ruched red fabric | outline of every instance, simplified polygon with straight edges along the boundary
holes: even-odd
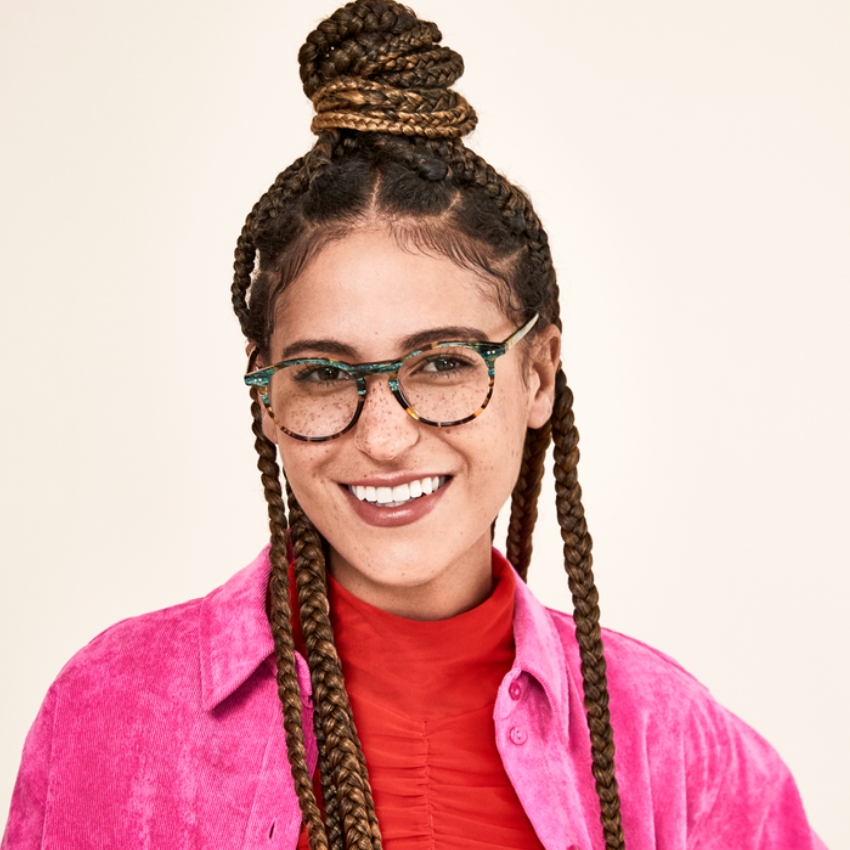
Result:
[[[331,619],[355,720],[365,755],[384,845],[387,850],[409,850],[469,848],[542,848],[504,768],[497,747],[493,713],[498,689],[514,660],[513,620],[515,589],[515,574],[504,559],[494,559],[494,590],[488,599],[472,610],[442,621],[411,621],[377,609],[353,596],[332,578],[328,579]],[[302,831],[298,848],[308,848],[306,831]]]

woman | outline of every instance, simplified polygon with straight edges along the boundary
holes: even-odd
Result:
[[[527,199],[459,141],[476,124],[473,109],[449,88],[463,68],[459,56],[440,46],[438,29],[389,0],[361,0],[340,10],[312,33],[300,55],[304,88],[315,104],[316,147],[281,174],[251,212],[237,246],[232,301],[248,341],[255,437],[272,530],[271,548],[206,600],[120,624],[100,637],[68,665],[51,690],[27,744],[4,846],[222,846],[277,841],[283,846],[387,846],[623,847],[686,847],[817,847],[790,776],[773,751],[668,659],[612,632],[605,636],[606,664],[576,466],[578,457],[569,390],[559,366],[558,294],[545,232]],[[554,442],[557,503],[576,621],[541,608],[521,582],[528,568],[545,451]],[[512,501],[506,560],[490,549],[492,523],[508,495]],[[284,741],[272,695],[276,688],[283,711]],[[276,457],[286,474],[287,514]]]

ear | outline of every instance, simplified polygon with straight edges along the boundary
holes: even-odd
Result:
[[[529,407],[527,427],[540,428],[550,419],[554,405],[555,389],[555,379],[560,363],[561,341],[561,333],[555,325],[551,324],[538,334],[531,344],[528,379],[530,387],[534,393]]]

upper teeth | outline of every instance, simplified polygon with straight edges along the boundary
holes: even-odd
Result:
[[[415,480],[392,487],[384,486],[371,486],[351,485],[347,487],[358,499],[389,506],[396,506],[421,496],[430,494],[440,488],[446,481],[446,476],[434,476]]]

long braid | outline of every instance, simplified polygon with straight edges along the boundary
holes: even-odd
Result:
[[[295,651],[292,632],[289,598],[289,573],[286,518],[274,445],[262,433],[261,409],[254,390],[251,408],[258,463],[268,508],[271,537],[270,558],[272,569],[269,585],[270,603],[270,621],[276,653],[278,694],[283,708],[283,718],[288,756],[295,787],[303,817],[308,829],[311,850],[329,850],[306,762],[300,690],[295,672]]]
[[[511,496],[511,508],[506,547],[506,556],[522,579],[526,580],[532,552],[532,537],[538,514],[537,505],[544,473],[546,452],[551,439],[551,427],[548,422],[543,428],[527,430],[519,476]]]
[[[326,694],[323,686],[316,682],[314,645],[316,640],[315,617],[311,610],[316,606],[322,607],[322,598],[326,598],[320,581],[313,581],[316,571],[312,569],[311,558],[305,554],[305,536],[301,533],[303,524],[292,504],[292,497],[287,483],[287,495],[290,502],[290,511],[295,527],[290,527],[296,565],[295,575],[299,601],[299,614],[307,648],[307,656],[313,684],[314,712],[314,728],[319,758],[319,767],[322,789],[325,828],[329,847],[333,850],[340,850],[346,846],[340,822],[339,809],[339,789],[333,777],[325,732],[325,723],[320,720],[320,712],[324,712]],[[307,547],[311,550],[315,544],[307,540]],[[310,633],[309,644],[305,638]]]
[[[594,775],[601,806],[601,816],[606,845],[609,850],[621,850],[625,847],[621,822],[619,793],[614,766],[614,743],[609,711],[606,668],[599,622],[598,593],[594,583],[591,551],[592,541],[587,529],[576,470],[579,457],[578,436],[572,409],[573,396],[563,371],[559,369],[556,382],[555,407],[552,418],[557,513],[563,541],[565,564],[574,606],[576,634],[580,652],[585,706],[590,733]]]
[[[288,485],[287,494],[289,499],[293,525],[290,530],[296,563],[295,572],[302,628],[307,646],[307,655],[313,681],[314,709],[314,728],[319,756],[319,767],[322,784],[325,824],[329,845],[334,850],[346,847],[339,816],[339,789],[332,771],[325,732],[326,722],[319,717],[325,713],[326,692],[323,683],[317,682],[315,644],[317,636],[315,607],[322,608],[322,600],[326,598],[323,587],[324,579],[314,567],[317,560],[323,558],[318,540],[305,540],[307,528],[293,502]]]
[[[329,619],[324,557],[321,537],[301,508],[291,490],[287,487],[302,627],[312,676],[315,710],[315,727],[320,749],[322,781],[328,837],[332,847],[381,848],[381,840],[364,758],[357,734]]]

